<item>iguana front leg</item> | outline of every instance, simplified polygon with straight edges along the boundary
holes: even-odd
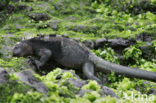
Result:
[[[36,68],[37,69],[38,69],[42,66],[48,61],[52,54],[52,52],[48,49],[41,49],[37,51],[36,54],[36,55],[40,57],[40,60],[37,60],[32,57],[29,56],[30,59],[33,65],[34,64]]]

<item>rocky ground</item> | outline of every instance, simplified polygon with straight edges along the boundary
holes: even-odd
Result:
[[[112,9],[114,4],[110,5],[94,2],[94,0],[22,0],[12,0],[7,7],[6,5],[0,7],[0,98],[0,103],[52,103],[50,102],[59,103],[115,103],[122,102],[124,103],[137,102],[141,103],[146,102],[156,103],[156,83],[144,80],[133,78],[127,78],[123,76],[117,75],[114,73],[109,74],[95,73],[102,80],[107,77],[104,81],[106,83],[102,86],[100,86],[94,81],[87,81],[82,75],[81,71],[77,71],[65,70],[69,68],[61,68],[47,64],[40,72],[34,73],[33,66],[29,64],[27,58],[20,58],[12,57],[11,51],[15,44],[19,41],[40,35],[46,35],[51,34],[64,35],[77,40],[83,43],[92,50],[95,54],[108,61],[123,65],[146,70],[156,72],[156,21],[155,6],[151,3],[147,2],[148,8],[140,5],[147,3],[141,3],[137,5],[134,5],[136,9],[132,8],[125,10],[125,8],[119,9],[121,8]],[[132,11],[130,13],[126,10]]]

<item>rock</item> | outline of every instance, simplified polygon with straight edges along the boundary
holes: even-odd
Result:
[[[93,48],[97,49],[102,47],[107,43],[107,39],[105,38],[101,38],[103,39],[99,39],[95,40],[95,47]]]
[[[84,6],[80,4],[85,4],[85,2],[81,3],[79,1],[79,3],[76,1],[74,1],[70,2],[69,0],[59,0],[53,4],[55,9],[61,14],[69,15],[73,14],[77,12],[77,13],[81,13],[82,15],[82,11],[81,11]]]
[[[17,30],[19,30],[23,27],[18,24],[15,25],[15,26]]]
[[[87,30],[87,26],[83,25],[76,25],[71,29],[76,32],[86,31]]]
[[[106,96],[111,95],[109,96],[114,97],[118,98],[118,96],[109,88],[105,86],[102,86],[101,90],[99,92],[103,98],[106,94]]]
[[[119,98],[111,89],[105,86],[102,86],[102,87],[99,91],[100,96],[102,97],[109,96],[117,98]],[[93,91],[94,90],[89,90],[81,89],[78,93],[78,95],[82,96],[80,97],[84,96],[85,93],[88,93]]]
[[[151,42],[152,40],[152,35],[147,33],[142,33],[138,35],[137,34],[136,39],[144,42]]]
[[[17,16],[19,17],[12,17],[12,20],[15,21],[20,21],[24,18],[21,16]]]
[[[154,45],[153,47],[151,43],[147,43],[143,45],[140,47],[140,49],[142,52],[142,56],[143,58],[151,60],[152,58],[155,59],[156,57],[155,53],[155,49]]]
[[[0,84],[3,84],[8,82],[9,76],[8,72],[2,68],[0,68]]]
[[[154,48],[151,43],[148,43],[152,41],[152,36],[151,34],[147,34],[143,33],[139,35],[135,38],[138,39],[136,40],[132,38],[128,39],[124,39],[120,38],[110,39],[104,38],[95,40],[95,42],[88,40],[87,40],[84,42],[83,42],[87,47],[96,49],[101,48],[103,48],[106,43],[109,47],[110,47],[116,51],[116,53],[121,54],[122,54],[122,51],[126,48],[132,45],[136,44],[137,41],[138,40],[145,42],[149,42],[145,44],[138,48],[142,51],[142,57],[146,59],[156,58],[156,56],[154,52]],[[122,57],[121,59],[123,59]]]
[[[135,43],[137,42],[133,39],[124,39],[120,38],[116,38],[114,39],[110,39],[108,40],[108,44],[113,48],[119,48],[117,49],[121,48],[125,48],[129,46],[134,44]]]
[[[45,84],[44,84],[40,81],[36,79],[33,75],[33,72],[29,70],[24,70],[24,71],[17,73],[17,75],[22,82],[25,83],[31,87],[32,87],[38,91],[46,95],[48,95],[48,89]]]
[[[112,48],[116,50],[120,50],[121,51],[125,49],[125,48],[130,46],[131,45],[135,44],[136,42],[137,41],[132,38],[128,39],[117,38],[113,39],[101,38],[103,39],[99,39],[95,40],[95,44],[94,48],[96,49],[104,47],[105,44],[107,44]]]
[[[153,88],[149,90],[149,94],[151,94],[156,95],[156,89],[154,88]]]
[[[37,8],[44,9],[45,10],[49,8],[50,8],[49,3],[48,3],[44,2],[46,3],[41,3],[37,5]],[[43,0],[45,1],[47,0]]]
[[[102,22],[102,24],[107,22],[102,18],[98,18],[96,17],[94,18],[89,20],[90,23],[96,23],[101,24]]]
[[[50,19],[50,16],[46,13],[31,13],[33,14],[28,14],[28,18],[29,17],[34,20],[37,21],[45,21]]]
[[[49,27],[56,31],[58,30],[59,25],[60,21],[58,20],[53,20],[49,23]]]
[[[94,42],[91,40],[86,40],[82,43],[86,44],[84,45],[90,48],[94,48],[95,46]]]
[[[16,7],[12,5],[8,5],[7,8],[7,12],[8,14],[13,13],[16,9]]]
[[[82,97],[86,94],[84,93],[88,93],[92,91],[93,90],[87,90],[81,89],[78,93],[78,96],[79,94],[81,98]]]
[[[68,20],[72,22],[73,21],[79,20],[79,18],[72,16],[68,16],[70,17],[66,17],[65,20]]]
[[[73,38],[75,41],[80,42],[80,38]],[[66,34],[65,33],[65,35],[66,35]]]
[[[16,9],[18,11],[24,10],[27,11],[32,11],[33,9],[33,8],[24,4],[21,4],[17,6]]]
[[[46,12],[50,14],[54,15],[55,12],[53,11],[55,10],[47,9]]]
[[[61,10],[61,8],[64,8],[63,1],[64,0],[60,1],[54,4],[55,9],[57,10]]]
[[[94,90],[89,90],[83,89],[81,88],[89,82],[85,80],[81,80],[79,76],[74,73],[70,70],[62,70],[63,74],[65,72],[69,72],[73,74],[71,75],[75,75],[73,76],[77,78],[70,78],[66,80],[66,83],[68,83],[72,84],[74,88],[78,88],[80,90],[76,93],[79,94],[77,95],[84,96],[85,93],[93,91]],[[101,90],[100,88],[99,93],[101,96],[102,97],[109,95],[112,97],[114,97],[118,98],[116,94],[109,88],[105,86],[101,86]]]
[[[134,38],[129,39],[116,38],[114,39],[109,39],[108,41],[108,45],[118,53],[121,54],[124,49],[136,43],[136,40],[132,39]]]
[[[87,84],[87,81],[84,81],[80,79],[76,79],[71,78],[67,80],[69,81],[68,82],[74,86],[74,88],[81,88],[83,85]]]
[[[150,94],[155,95],[156,95],[156,88],[152,88],[151,87],[155,87],[153,86],[152,85],[149,81],[146,81],[141,84],[136,86],[135,85],[135,90],[136,90],[142,93],[143,94],[147,94],[148,92],[148,95],[152,95]],[[147,88],[147,84],[149,88],[150,86],[151,89],[147,90],[149,89],[144,89]]]
[[[76,25],[72,26],[71,27],[69,26],[65,27],[69,30],[71,30],[77,32],[90,33],[97,33],[97,30],[100,29],[96,26],[92,26],[80,25]]]
[[[8,14],[18,11],[32,11],[33,9],[33,8],[24,4],[20,4],[16,6],[10,4],[10,5],[7,6],[7,13],[10,13]]]

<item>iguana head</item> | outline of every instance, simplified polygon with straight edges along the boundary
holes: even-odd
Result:
[[[28,43],[24,42],[19,42],[21,43],[17,43],[14,48],[12,52],[13,54],[13,56],[18,57],[22,57],[32,55],[33,51],[32,48]]]

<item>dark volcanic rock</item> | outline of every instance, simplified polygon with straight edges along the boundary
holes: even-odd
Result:
[[[114,97],[118,98],[118,96],[109,88],[105,86],[102,86],[101,90],[99,92],[102,96],[109,95],[112,97]]]
[[[100,96],[103,97],[107,96],[110,95],[108,96],[119,98],[111,89],[105,86],[102,86],[100,90],[99,91]],[[92,90],[81,89],[78,93],[78,95],[82,96],[80,97],[84,96],[85,93],[88,93],[94,91]]]
[[[17,30],[19,30],[23,27],[21,25],[17,24],[15,26]]]
[[[28,16],[32,19],[36,21],[45,21],[50,19],[50,16],[46,13],[31,13],[33,14],[28,14]]]
[[[16,9],[18,11],[24,10],[27,11],[32,11],[34,9],[32,7],[22,4],[21,4],[17,6]]]
[[[155,87],[153,86],[152,85],[149,81],[146,81],[141,84],[136,86],[135,89],[135,90],[139,91],[143,94],[149,93],[147,94],[150,95],[151,94],[156,95],[156,88],[152,88],[148,90],[146,89],[145,89],[147,86],[147,84],[149,88],[150,87],[152,87],[150,86]]]
[[[86,80],[81,80],[78,75],[77,75],[71,71],[69,70],[64,70],[61,72],[71,72],[72,74],[73,75],[77,78],[70,78],[67,80],[65,81],[68,83],[72,84],[74,88],[79,88],[79,91],[77,93],[78,95],[83,96],[84,96],[85,93],[88,93],[94,90],[90,90],[82,89],[82,87],[88,83]],[[106,97],[104,96],[111,95],[109,96],[114,97],[118,98],[116,94],[109,88],[105,86],[101,86],[101,90],[100,88],[99,93],[101,96],[102,97]]]
[[[60,12],[58,13],[65,14],[71,14],[75,12],[76,10],[75,6],[73,5],[72,4],[70,1],[66,0],[60,0],[54,4],[54,8],[58,11]],[[74,2],[74,1],[73,0],[73,2]]]
[[[22,85],[26,84],[33,88],[39,92],[40,92],[46,95],[47,97],[48,93],[48,89],[45,84],[44,85],[41,81],[34,77],[34,75],[32,71],[30,70],[23,70],[23,71],[16,73],[15,73],[18,77],[20,79],[12,82],[18,82],[19,80],[23,82]],[[94,91],[92,90],[83,89],[81,88],[89,82],[85,80],[81,80],[78,75],[77,75],[70,70],[62,70],[62,73],[67,72],[73,73],[71,74],[75,76],[73,77],[77,77],[75,78],[70,78],[65,80],[63,84],[63,86],[67,86],[67,88],[71,89],[71,85],[73,85],[72,89],[73,91],[73,93],[75,93],[81,96],[84,96],[85,93],[88,93]],[[113,97],[117,97],[111,89],[107,87],[103,86],[102,86],[100,90],[98,91],[101,96],[102,97],[106,97],[104,96],[109,95]],[[0,68],[0,84],[6,83],[8,81],[9,77],[9,75],[4,69]],[[67,95],[60,91],[60,95],[65,97],[69,97]],[[61,86],[62,86],[62,80],[59,80],[58,85]]]
[[[152,41],[152,34],[149,34],[143,33],[139,35],[136,38],[136,40],[132,38],[128,39],[124,39],[120,38],[111,39],[103,38],[95,40],[96,41],[87,40],[83,42],[87,47],[96,49],[103,48],[106,44],[113,49],[119,54],[122,54],[122,51],[126,48],[132,45],[136,44],[137,40],[139,40],[145,42],[149,42],[145,44],[140,47],[139,47],[142,52],[142,57],[146,59],[156,58],[155,51],[155,49],[150,42]]]
[[[94,48],[95,47],[95,43],[91,40],[86,40],[82,43],[86,44],[84,45],[90,48]]]
[[[102,39],[98,39],[94,41],[88,40],[87,40],[83,42],[87,47],[96,49],[101,48],[103,48],[106,44],[115,50],[120,50],[121,51],[125,49],[125,48],[130,46],[131,45],[135,44],[136,42],[136,40],[132,39],[127,39],[117,38],[113,39],[101,38]]]
[[[93,90],[87,90],[81,89],[78,93],[78,95],[82,96],[80,97],[84,96],[85,93],[88,93],[92,91]]]
[[[58,20],[53,20],[49,23],[49,27],[52,28],[52,29],[57,31],[58,30],[60,21]]]
[[[150,34],[144,33],[140,33],[142,34],[137,35],[136,39],[144,42],[151,42],[152,40],[152,35]]]
[[[86,31],[87,30],[87,26],[83,25],[77,25],[72,28],[71,29],[76,32]]]
[[[44,84],[40,81],[36,79],[33,75],[33,72],[29,70],[24,70],[24,71],[17,73],[17,75],[22,82],[27,84],[28,85],[32,87],[38,91],[44,93],[42,94],[48,95],[48,89],[45,84]]]
[[[60,9],[65,8],[65,5],[63,5],[63,1],[64,0],[60,1],[54,4],[55,9],[58,10],[62,10]]]
[[[16,7],[12,5],[8,5],[7,8],[7,13],[11,13],[15,11],[16,9]]]
[[[113,48],[122,49],[127,47],[136,43],[137,42],[133,39],[124,39],[120,38],[116,38],[114,39],[109,39],[108,42],[109,46],[111,46]]]
[[[121,53],[122,53],[123,50],[128,47],[135,44],[136,42],[137,41],[132,38],[131,39],[127,39],[117,38],[113,39],[101,38],[103,39],[99,39],[95,40],[94,45],[94,49],[103,48],[106,44],[116,51],[116,52]]]
[[[105,38],[101,38],[103,39],[99,39],[95,40],[95,47],[93,48],[97,49],[102,47],[106,44],[108,40]]]
[[[80,79],[76,79],[71,78],[67,80],[69,81],[68,82],[74,86],[74,88],[81,88],[83,85],[87,84],[87,81],[84,81]]]
[[[2,68],[0,68],[0,84],[6,83],[7,82],[9,78],[8,79],[9,75],[7,72],[8,71],[6,71]]]
[[[7,6],[7,13],[12,13],[18,11],[32,11],[33,9],[33,8],[24,4],[20,4],[16,6],[10,5]]]
[[[64,19],[71,21],[76,21],[78,18],[71,16],[68,17]]]
[[[151,94],[156,95],[156,89],[154,88],[149,90],[149,94]]]
[[[108,45],[109,46],[113,49],[118,53],[121,54],[124,49],[130,46],[135,44],[136,42],[137,41],[132,38],[130,39],[114,38],[116,39],[108,39],[107,43]]]
[[[140,48],[140,49],[142,52],[143,59],[144,58],[151,60],[152,58],[155,59],[156,58],[155,51],[155,47],[151,45],[153,44],[150,43],[149,43],[142,45]]]
[[[71,30],[77,32],[90,33],[97,33],[97,30],[100,28],[97,26],[93,26],[79,25],[74,25],[73,26],[69,26],[65,27],[69,30]]]

